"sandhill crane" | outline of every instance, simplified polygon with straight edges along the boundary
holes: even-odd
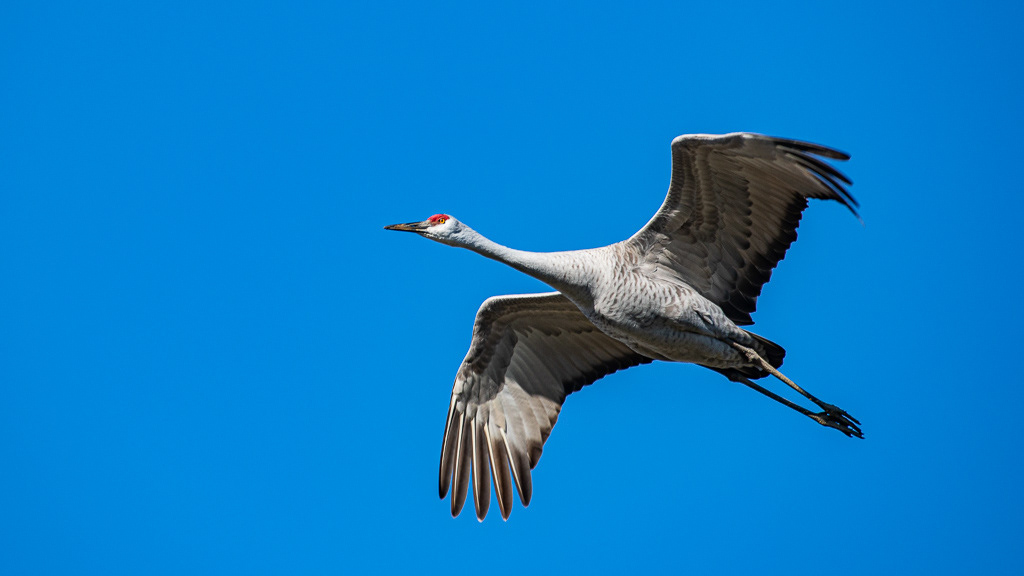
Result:
[[[451,488],[451,513],[457,517],[465,503],[471,474],[476,514],[482,522],[489,508],[491,475],[502,517],[507,520],[512,506],[513,481],[525,507],[533,496],[531,474],[567,395],[614,371],[657,360],[694,363],[712,369],[846,435],[863,438],[857,419],[808,393],[778,371],[786,351],[781,346],[739,327],[749,325],[758,295],[793,241],[808,198],[839,201],[856,216],[856,202],[844,187],[852,182],[819,157],[846,161],[850,156],[824,146],[748,133],[724,135],[683,135],[672,141],[672,172],[668,194],[660,209],[642,229],[625,241],[596,249],[543,253],[514,250],[489,240],[452,216],[438,213],[424,221],[384,227],[389,230],[409,231],[445,244],[467,248],[537,278],[558,291],[540,294],[497,296],[485,300],[476,316],[470,349],[457,372],[444,431],[439,474],[439,493],[442,500]],[[821,408],[815,413],[751,381],[771,374]]]

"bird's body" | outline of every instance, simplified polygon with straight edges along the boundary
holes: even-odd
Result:
[[[749,346],[754,340],[729,319],[718,305],[712,303],[683,281],[658,275],[658,268],[645,262],[642,253],[627,241],[600,248],[562,252],[538,253],[513,250],[492,242],[462,224],[464,238],[470,241],[469,247],[488,257],[509,265],[550,285],[571,301],[601,331],[624,343],[632,349],[653,359],[694,363],[722,368],[747,361],[733,348],[723,343],[723,339],[734,339]]]
[[[450,216],[438,214],[425,221],[386,227],[415,232],[442,243],[467,248],[540,279],[558,292],[489,298],[480,308],[474,327],[472,345],[456,377],[443,441],[439,489],[443,498],[451,487],[453,516],[462,509],[472,474],[476,515],[482,520],[488,509],[491,474],[504,519],[510,513],[513,481],[525,506],[533,493],[531,475],[566,395],[613,371],[657,360],[694,363],[715,370],[847,435],[862,436],[856,420],[843,411],[808,394],[776,370],[786,353],[779,345],[745,330],[761,288],[796,237],[795,231],[808,198],[838,200],[853,211],[855,203],[841,183],[850,181],[815,156],[844,160],[846,155],[817,145],[750,134],[732,134],[721,136],[682,136],[673,141],[673,176],[665,203],[646,226],[626,241],[595,249],[545,253],[526,252],[498,245]],[[783,398],[751,381],[772,374],[824,409],[816,414]]]
[[[722,343],[732,339],[751,346],[752,338],[725,316],[720,307],[706,299],[682,281],[675,282],[659,279],[652,268],[644,265],[639,256],[622,243],[611,246],[622,265],[612,269],[612,273],[594,284],[593,303],[580,302],[570,297],[588,319],[605,333],[626,344],[635,351],[655,359],[699,364],[724,368],[745,360],[734,349]]]

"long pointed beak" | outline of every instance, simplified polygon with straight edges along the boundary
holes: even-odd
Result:
[[[414,232],[422,232],[429,227],[429,223],[425,221],[417,222],[389,225],[384,227],[385,230],[390,230]]]

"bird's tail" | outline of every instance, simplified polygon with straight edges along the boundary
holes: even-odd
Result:
[[[783,363],[786,352],[783,347],[757,334],[747,331],[747,333],[755,339],[761,349],[757,350],[768,363],[775,368],[779,368]]]
[[[783,347],[763,337],[748,331],[746,332],[755,339],[756,343],[754,347],[758,354],[768,362],[773,368],[779,368],[782,364],[786,353]],[[708,366],[711,369],[721,373],[732,380],[737,376],[752,379],[758,379],[768,376],[769,372],[760,366],[748,366],[729,368],[715,368]]]

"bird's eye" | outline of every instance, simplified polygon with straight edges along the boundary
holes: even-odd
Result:
[[[446,222],[446,218],[440,218],[438,221],[439,224],[444,224]]]

